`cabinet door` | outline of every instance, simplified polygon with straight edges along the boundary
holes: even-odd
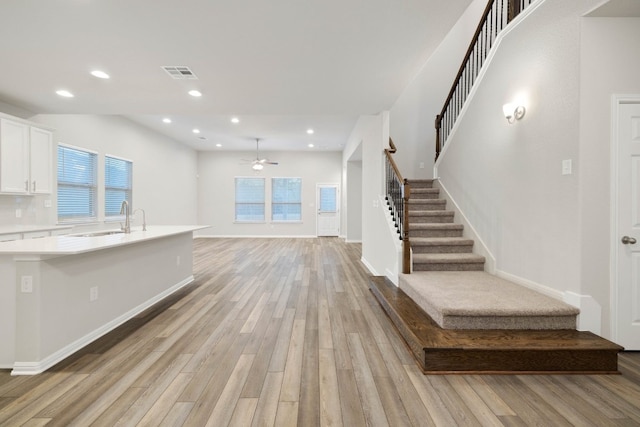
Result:
[[[20,123],[5,119],[0,119],[0,192],[7,193],[27,193],[29,189],[29,153],[28,149],[29,127],[25,124]]]
[[[30,129],[30,192],[34,194],[48,194],[52,192],[52,133],[46,130],[32,127]]]

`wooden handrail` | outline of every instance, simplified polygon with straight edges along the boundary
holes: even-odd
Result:
[[[441,111],[436,117],[435,123],[436,135],[436,147],[435,160],[438,158],[450,131],[466,99],[485,60],[489,53],[498,33],[503,29],[523,10],[535,0],[489,0],[463,59]],[[446,127],[443,131],[443,121],[447,122]],[[452,107],[453,100],[457,104]]]
[[[388,204],[396,226],[403,242],[402,268],[402,272],[407,274],[411,272],[411,255],[409,237],[409,208],[410,186],[408,180],[403,178],[392,156],[397,151],[396,147],[391,138],[389,138],[389,148],[384,150],[387,162],[386,173],[386,196]]]
[[[396,147],[391,138],[389,138],[389,144],[390,148],[389,149],[385,149],[385,154],[393,168],[394,172],[396,176],[400,181],[404,181],[404,180],[391,154],[395,154],[397,150]]]

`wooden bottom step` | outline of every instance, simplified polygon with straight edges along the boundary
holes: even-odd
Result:
[[[375,276],[370,278],[370,289],[400,333],[425,374],[468,374],[472,373],[519,374],[531,373],[540,374],[613,374],[618,373],[618,354],[624,348],[590,332],[571,330],[446,330],[441,328],[408,296],[385,277]]]

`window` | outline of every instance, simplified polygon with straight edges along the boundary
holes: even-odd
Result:
[[[301,194],[302,182],[301,178],[272,178],[272,221],[301,221],[301,205],[302,207]]]
[[[126,200],[131,208],[132,204],[132,162],[130,161],[109,156],[105,156],[105,218],[119,216],[121,208],[122,201]]]
[[[96,192],[96,186],[97,154],[92,152],[68,146],[58,145],[58,154],[57,180],[58,190],[58,222],[88,221],[96,219]]]
[[[320,193],[319,198],[319,212],[328,212],[333,213],[337,212],[337,187],[333,186],[324,186],[319,189]]]
[[[258,222],[265,220],[265,183],[264,178],[235,178],[235,221]]]

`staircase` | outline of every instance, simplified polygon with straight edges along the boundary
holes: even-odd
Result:
[[[384,277],[371,277],[370,289],[402,336],[424,373],[617,373],[617,354],[623,348],[592,333],[576,330],[578,310],[567,304],[484,272],[485,257],[472,253],[474,240],[463,237],[463,224],[455,224],[455,212],[446,210],[446,200],[439,198],[439,190],[433,187],[434,180],[409,180],[408,217],[409,240],[412,253],[412,274],[400,274],[398,287]]]
[[[412,252],[413,271],[483,271],[485,260],[483,256],[472,253],[473,240],[463,237],[463,225],[454,223],[454,212],[446,210],[446,200],[439,198],[439,189],[433,187],[433,179],[427,180],[410,180],[411,192],[409,203],[409,235]]]

